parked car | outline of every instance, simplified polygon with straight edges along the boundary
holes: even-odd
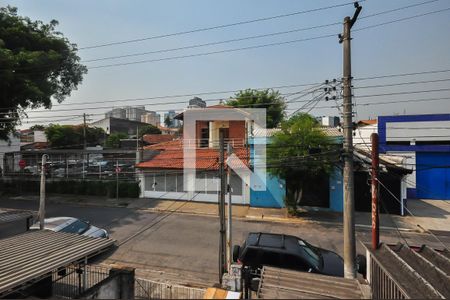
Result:
[[[255,275],[264,265],[300,271],[309,272],[342,277],[344,274],[344,269],[343,260],[339,255],[334,252],[314,246],[304,240],[294,236],[281,234],[263,233],[250,233],[242,246],[234,246],[233,253],[233,260],[242,264]]]
[[[53,218],[46,218],[44,221],[44,229],[46,229],[57,232],[75,233],[81,235],[92,237],[109,238],[109,234],[106,230],[92,225],[87,221],[86,221],[71,217],[57,217]],[[32,230],[36,230],[40,228],[38,221],[29,228]]]

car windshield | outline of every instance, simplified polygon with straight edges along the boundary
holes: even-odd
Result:
[[[60,230],[60,232],[72,233],[81,234],[87,230],[89,230],[88,229],[90,225],[87,223],[80,220],[76,220]]]
[[[299,239],[298,242],[301,247],[307,255],[305,258],[313,265],[317,268],[319,269],[321,265],[321,256],[319,251],[313,246],[304,241]]]

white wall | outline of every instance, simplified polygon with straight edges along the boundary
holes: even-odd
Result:
[[[3,173],[4,165],[4,154],[8,152],[11,152],[20,151],[20,138],[12,135],[9,136],[9,141],[0,140],[0,166],[2,170],[2,174]]]
[[[386,142],[396,142],[429,141],[450,141],[450,121],[419,121],[415,122],[386,122]]]
[[[362,126],[357,128],[353,137],[353,140],[354,146],[366,151],[371,151],[371,138],[370,138],[372,133],[376,133],[378,132],[378,128],[377,124],[371,124],[373,125]]]

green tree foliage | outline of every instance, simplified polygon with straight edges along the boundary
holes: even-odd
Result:
[[[50,124],[46,129],[45,127],[45,133],[50,147],[55,148],[70,149],[68,148],[78,149],[82,149],[84,145],[83,129],[82,125],[75,126],[69,125]],[[102,128],[92,127],[86,127],[86,142],[88,146],[94,146],[102,143],[106,134]]]
[[[80,59],[76,54],[77,46],[71,43],[60,32],[56,31],[57,21],[53,20],[48,24],[38,21],[34,21],[26,17],[18,16],[16,8],[8,6],[0,8],[0,101],[1,105],[0,112],[3,118],[11,118],[6,122],[0,123],[0,139],[7,139],[8,134],[14,131],[15,127],[20,123],[20,117],[25,117],[25,109],[43,107],[49,109],[52,105],[52,98],[61,103],[82,81],[83,75],[87,72],[87,68],[79,63]]]
[[[234,107],[249,108],[266,108],[266,128],[273,128],[277,127],[284,118],[285,114],[286,105],[285,100],[278,91],[270,90],[271,89],[264,90],[260,90],[249,89],[237,92],[234,98],[229,99],[226,104]]]
[[[30,130],[37,131],[43,131],[45,130],[45,126],[43,125],[42,125],[36,124],[38,125],[34,125],[30,127]]]
[[[110,134],[106,140],[105,146],[108,148],[119,148],[120,146],[120,140],[128,138],[128,135],[124,133],[118,132],[120,133],[114,133]]]
[[[161,130],[155,126],[150,124],[146,126],[139,129],[139,136],[141,139],[143,135],[148,134],[161,134]]]
[[[164,120],[164,125],[165,123],[166,127],[171,127],[173,122],[172,123],[172,119],[167,115]]]
[[[293,116],[289,119],[281,123],[281,131],[275,134],[271,144],[267,147],[269,172],[286,180],[287,195],[286,200],[286,206],[292,209],[296,209],[302,198],[304,188],[309,184],[314,184],[315,179],[321,176],[328,176],[333,169],[333,165],[338,158],[338,145],[333,143],[333,140],[321,130],[318,121],[308,114],[300,113]]]

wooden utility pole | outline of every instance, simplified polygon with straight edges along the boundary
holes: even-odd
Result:
[[[45,191],[46,183],[46,169],[47,155],[45,154],[42,156],[41,169],[40,191],[40,196],[39,211],[38,216],[39,214],[39,222],[40,230],[44,230],[45,216],[45,205],[46,189]]]
[[[343,215],[344,237],[344,274],[345,278],[356,278],[355,258],[356,254],[355,229],[354,210],[354,179],[353,156],[353,121],[351,81],[352,80],[351,69],[351,29],[362,8],[356,1],[355,6],[356,10],[352,18],[348,17],[344,19],[343,33],[340,37],[340,43],[343,43],[343,116],[344,142],[343,146],[344,164],[343,176],[344,186],[344,211]]]
[[[371,136],[372,150],[371,148],[372,154],[371,183],[372,205],[372,246],[373,250],[377,249],[379,245],[379,201],[378,196],[379,186],[378,182],[379,162],[379,139],[377,133],[372,133]]]
[[[219,246],[219,282],[222,283],[222,278],[225,271],[225,267],[224,269],[226,259],[225,250],[226,239],[225,236],[225,203],[226,185],[226,181],[224,165],[224,132],[219,129],[219,173],[220,181],[219,204],[220,233]]]

